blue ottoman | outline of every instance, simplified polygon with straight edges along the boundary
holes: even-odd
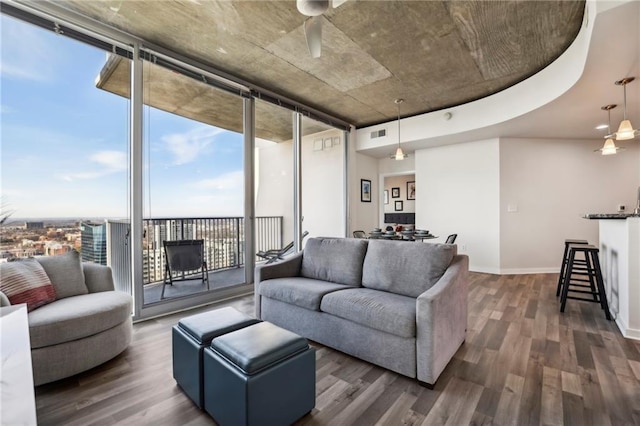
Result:
[[[315,350],[309,346],[306,339],[267,322],[263,322],[214,338],[210,347],[204,350],[204,408],[218,424],[234,426],[239,425],[289,425],[311,411],[315,405]]]
[[[215,310],[183,318],[173,327],[172,332],[173,376],[177,383],[189,397],[199,408],[203,408],[203,383],[202,378],[203,366],[203,349],[208,346],[213,338],[238,329],[254,324],[259,321],[230,307]]]

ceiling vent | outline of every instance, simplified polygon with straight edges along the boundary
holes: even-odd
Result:
[[[382,137],[386,136],[386,129],[382,129],[380,130],[379,130],[371,132],[371,139]]]

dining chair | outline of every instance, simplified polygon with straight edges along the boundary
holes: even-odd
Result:
[[[457,234],[452,234],[447,237],[445,244],[454,244],[457,237]]]
[[[366,239],[366,234],[364,231],[360,230],[355,230],[357,231],[353,231],[353,237],[355,238]]]

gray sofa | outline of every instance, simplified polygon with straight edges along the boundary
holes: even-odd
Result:
[[[89,263],[81,263],[79,256],[75,251],[61,256],[43,257],[35,259],[42,265],[56,291],[56,300],[33,310],[28,314],[34,382],[36,386],[71,376],[99,365],[111,359],[125,350],[131,341],[132,327],[132,297],[126,293],[115,291],[111,269],[107,266]],[[9,299],[0,291],[0,306],[10,305]]]
[[[304,250],[279,263],[257,266],[255,274],[255,301],[256,317],[276,324],[315,341],[433,386],[446,366],[465,339],[467,323],[468,256],[458,255],[456,245],[395,241],[324,238],[313,238],[308,241]]]

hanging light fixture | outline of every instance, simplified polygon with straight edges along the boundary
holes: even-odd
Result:
[[[399,98],[394,101],[397,105],[398,113],[398,146],[394,155],[391,155],[391,158],[399,161],[404,159],[408,157],[408,155],[403,153],[403,151],[400,144],[401,139],[400,128],[400,104],[404,102],[404,99]]]
[[[615,104],[612,104],[601,107],[602,110],[606,110],[608,113],[608,133],[605,137],[605,142],[602,148],[595,150],[595,152],[599,152],[603,155],[610,155],[615,154],[619,151],[624,149],[616,146],[612,138],[610,124],[610,111],[618,105]]]
[[[614,135],[616,140],[626,140],[633,139],[639,132],[638,130],[633,128],[630,121],[627,117],[626,110],[626,84],[627,84],[635,80],[635,77],[627,77],[615,82],[616,85],[622,85],[624,92],[623,115],[623,120],[620,124],[617,131]]]

